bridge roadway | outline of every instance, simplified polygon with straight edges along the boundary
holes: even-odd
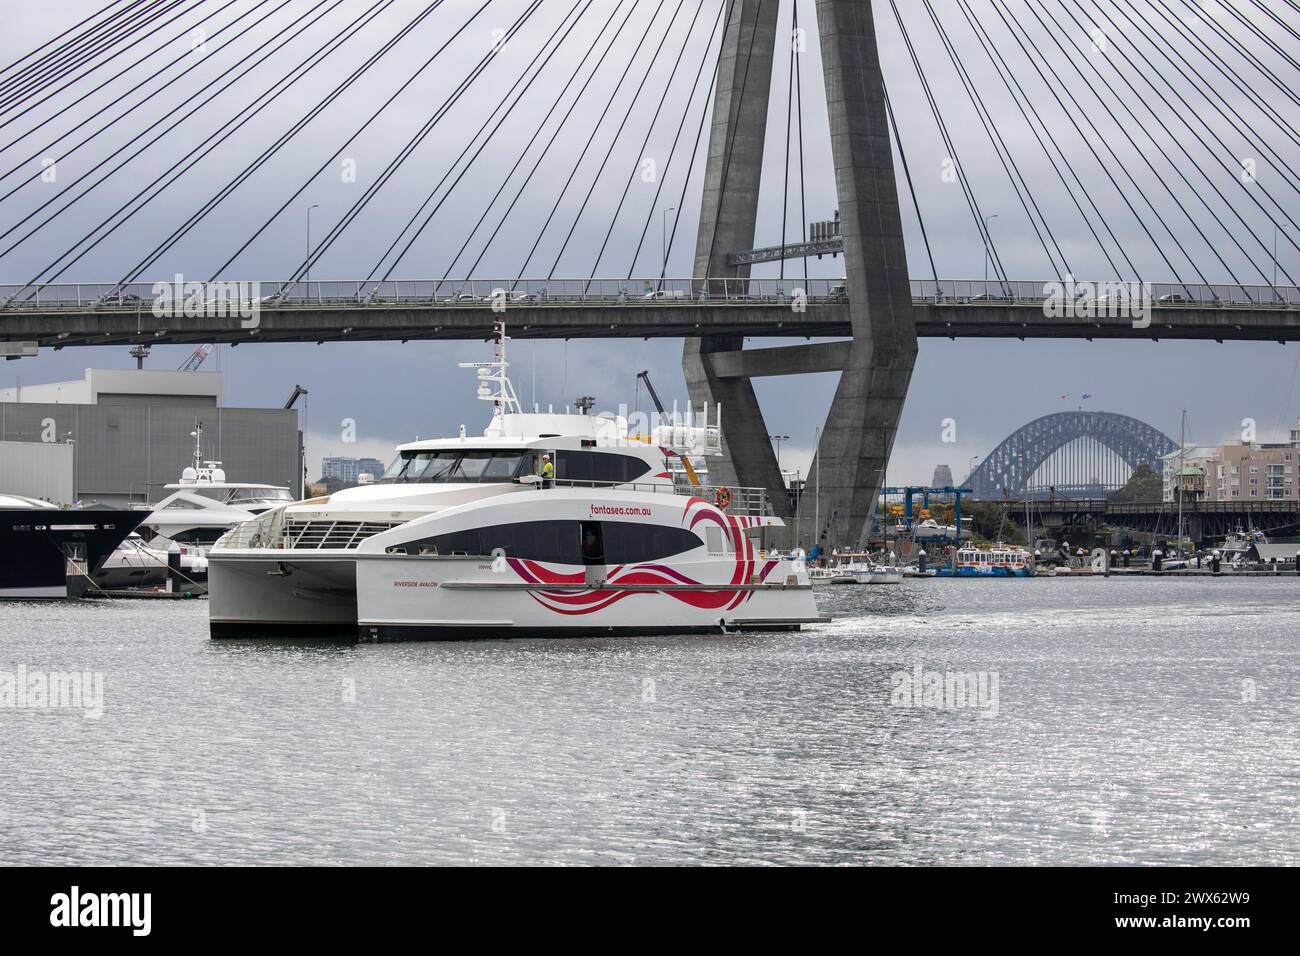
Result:
[[[1176,502],[1120,502],[1103,499],[1059,499],[1035,500],[1032,505],[1038,526],[1054,531],[1096,530],[1103,526],[1119,527],[1142,533],[1175,535],[1180,510]],[[1295,534],[1300,527],[1300,502],[1285,500],[1257,500],[1253,501],[1189,501],[1183,508],[1184,527],[1194,540],[1219,539],[1236,530],[1257,529],[1272,534]],[[1018,506],[1013,503],[1012,514]]]
[[[255,319],[231,315],[154,315],[154,283],[0,286],[0,342],[26,342],[54,348],[85,345],[463,339],[488,339],[502,308],[512,336],[519,338],[578,338],[685,337],[728,334],[765,337],[804,338],[849,336],[849,311],[842,285],[834,280],[710,280],[706,296],[694,292],[706,280],[507,280],[367,282],[363,281],[253,282],[226,293],[231,304],[257,305]],[[1170,339],[1292,341],[1300,339],[1300,288],[1152,285],[1149,327],[1128,315],[1048,315],[1044,282],[912,281],[918,333],[923,337],[992,338]],[[758,349],[719,359],[737,375],[815,371],[835,367],[835,351],[810,345],[806,350]],[[200,300],[214,303],[223,293],[205,289]]]

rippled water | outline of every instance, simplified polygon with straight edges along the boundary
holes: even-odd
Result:
[[[670,638],[367,645],[209,641],[205,602],[0,603],[0,672],[89,670],[105,676],[102,718],[0,706],[0,863],[562,863],[1079,863],[1300,863],[1300,687],[1300,579],[1161,580],[907,581],[900,587],[837,587],[818,592],[834,623],[802,633]],[[896,674],[979,671],[997,679],[996,707],[902,707]]]

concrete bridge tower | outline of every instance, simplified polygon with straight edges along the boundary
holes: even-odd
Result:
[[[860,541],[883,480],[918,350],[881,69],[870,0],[818,0],[817,9],[853,336],[850,343],[758,350],[736,362],[744,340],[737,335],[687,339],[682,363],[692,402],[723,402],[725,459],[713,467],[717,481],[770,489],[778,512],[789,518],[787,498],[750,376],[840,370],[841,378],[825,424],[813,472],[820,484],[820,538],[824,545],[854,545]],[[729,254],[753,248],[769,95],[778,34],[778,0],[735,0],[722,48],[696,254],[695,276],[713,279],[749,276],[748,265],[728,265]],[[807,497],[802,518],[804,529],[812,526],[811,496]]]

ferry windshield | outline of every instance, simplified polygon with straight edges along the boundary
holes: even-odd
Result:
[[[380,480],[387,483],[414,482],[449,483],[484,482],[508,482],[519,476],[531,472],[532,456],[530,452],[511,450],[456,450],[405,451],[393,462]]]

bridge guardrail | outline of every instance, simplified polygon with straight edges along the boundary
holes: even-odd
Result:
[[[327,307],[489,307],[502,299],[508,307],[582,304],[659,307],[790,303],[801,290],[812,304],[847,302],[843,279],[718,278],[644,279],[548,279],[391,280],[383,282],[359,280],[247,280],[262,308]],[[113,283],[60,283],[36,285],[0,285],[0,311],[105,311],[152,312],[157,283],[140,282],[121,285]],[[1286,287],[1152,283],[1149,289],[1153,307],[1195,308],[1300,309],[1300,287]],[[1049,281],[919,280],[910,280],[914,302],[938,305],[1041,306],[1048,298]],[[201,287],[194,293],[204,300]]]

